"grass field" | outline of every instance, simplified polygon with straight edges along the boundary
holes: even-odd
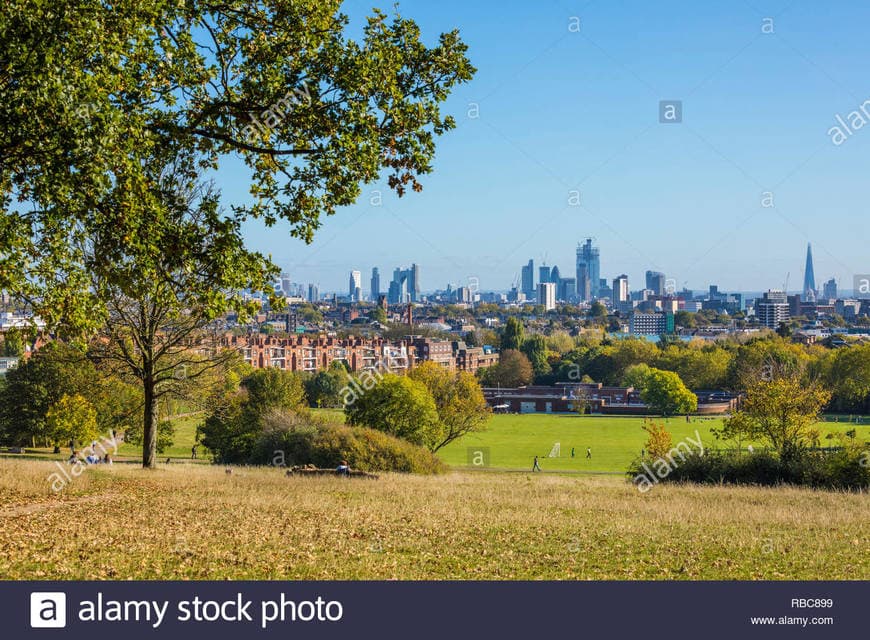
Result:
[[[537,454],[543,471],[624,472],[632,460],[639,455],[648,435],[641,429],[642,417],[596,416],[581,416],[570,414],[501,414],[493,416],[486,431],[469,435],[445,447],[439,454],[451,466],[464,467],[469,465],[469,450],[488,449],[490,468],[531,470],[533,457]],[[675,444],[687,437],[694,439],[697,430],[705,447],[712,445],[720,445],[710,433],[710,427],[721,425],[721,418],[705,419],[697,418],[688,423],[682,418],[673,418],[665,422]],[[827,422],[816,425],[822,434],[847,431],[855,425]],[[856,426],[859,440],[870,440],[870,425]],[[546,458],[557,441],[561,446],[561,458]],[[586,459],[586,447],[591,448],[592,458]],[[575,447],[575,457],[571,458],[571,447]]]
[[[57,467],[46,461],[4,459],[0,461],[0,579],[776,579],[870,579],[870,497],[866,494],[845,494],[786,488],[659,486],[644,495],[618,477],[456,472],[434,477],[386,474],[378,481],[288,477],[278,468],[236,468],[230,476],[215,465],[172,464],[150,472],[129,464],[90,468],[60,493],[51,492],[47,478]]]

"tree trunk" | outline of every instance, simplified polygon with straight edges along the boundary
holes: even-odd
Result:
[[[143,453],[143,468],[156,468],[157,447],[158,413],[157,399],[155,396],[155,389],[156,385],[153,375],[148,374],[143,380],[144,398],[143,435],[142,439]]]

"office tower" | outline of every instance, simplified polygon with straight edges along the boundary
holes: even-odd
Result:
[[[646,283],[646,288],[652,291],[655,296],[663,296],[665,293],[665,274],[655,271],[647,271],[645,275]]]
[[[814,302],[816,298],[816,292],[811,244],[808,242],[804,278],[803,289],[801,293],[804,301],[810,301]]]
[[[420,292],[419,277],[419,267],[413,263],[409,269],[395,268],[393,274],[393,278],[390,284],[388,292],[388,300],[390,304],[397,304],[418,301]]]
[[[790,318],[788,298],[787,293],[779,290],[771,290],[764,294],[763,298],[757,299],[755,307],[756,311],[756,315],[760,323],[771,329],[778,329],[780,322],[787,322]]]
[[[349,296],[352,301],[361,301],[361,272],[358,270],[353,270],[350,272],[349,285]]]
[[[291,280],[290,275],[286,273],[282,273],[280,276],[280,284],[281,290],[283,295],[287,296],[291,295],[291,290],[292,284]]]
[[[556,284],[549,282],[542,282],[538,284],[537,293],[537,303],[543,305],[546,311],[555,309],[556,305]]]
[[[627,275],[623,274],[613,279],[612,290],[613,290],[612,299],[613,303],[615,304],[629,301],[629,287]]]
[[[420,297],[419,268],[416,263],[412,263],[409,273],[410,282],[408,287],[412,302],[417,302]]]
[[[376,266],[372,270],[370,285],[370,298],[373,302],[377,302],[380,296],[380,281],[379,270]]]
[[[553,266],[550,271],[549,278],[549,282],[556,284],[558,289],[561,277],[558,266]]]
[[[573,301],[576,296],[576,282],[575,278],[560,278],[558,283],[557,298],[566,302]]]
[[[531,299],[535,295],[534,274],[534,261],[530,259],[527,265],[523,266],[521,272],[521,291],[525,294],[527,299]]]
[[[837,299],[837,294],[838,292],[836,279],[832,278],[823,284],[823,290],[824,298],[829,301]]]
[[[309,284],[308,289],[308,302],[314,303],[319,301],[319,287],[314,284]]]
[[[600,256],[598,247],[593,247],[591,238],[587,238],[584,244],[578,244],[576,252],[576,275],[577,297],[582,301],[588,301],[597,298],[599,294],[600,276]]]
[[[546,283],[551,282],[551,270],[549,266],[545,265],[539,267],[539,283]]]

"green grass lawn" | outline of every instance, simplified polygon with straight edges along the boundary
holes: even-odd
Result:
[[[442,449],[439,454],[445,462],[454,467],[469,467],[469,450],[488,449],[490,468],[531,470],[533,457],[538,454],[540,467],[546,471],[625,472],[632,460],[639,455],[648,435],[641,429],[642,417],[602,416],[580,416],[572,414],[500,414],[492,417],[486,431],[467,435]],[[705,447],[719,444],[710,433],[710,428],[721,426],[721,418],[694,418],[688,423],[682,418],[673,418],[665,422],[676,444],[688,437],[696,441],[695,430],[699,433]],[[830,432],[844,432],[855,426],[842,423],[825,422],[817,425],[823,437]],[[857,426],[859,440],[870,440],[870,425]],[[546,458],[557,441],[561,446],[561,458]],[[592,458],[586,459],[586,447],[591,448]],[[575,448],[575,458],[571,457],[571,447]]]

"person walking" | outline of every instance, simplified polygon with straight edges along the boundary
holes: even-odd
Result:
[[[591,448],[589,447],[587,447],[586,453],[586,457],[587,459],[591,459],[592,455]]]
[[[197,450],[198,444],[194,444],[192,447],[192,454],[191,459],[197,459]]]
[[[532,470],[533,472],[538,471],[538,472],[542,471],[541,467],[539,465],[538,458],[537,454],[534,458],[533,466]]]
[[[571,449],[571,458],[574,458],[575,456],[575,449],[573,446]]]

